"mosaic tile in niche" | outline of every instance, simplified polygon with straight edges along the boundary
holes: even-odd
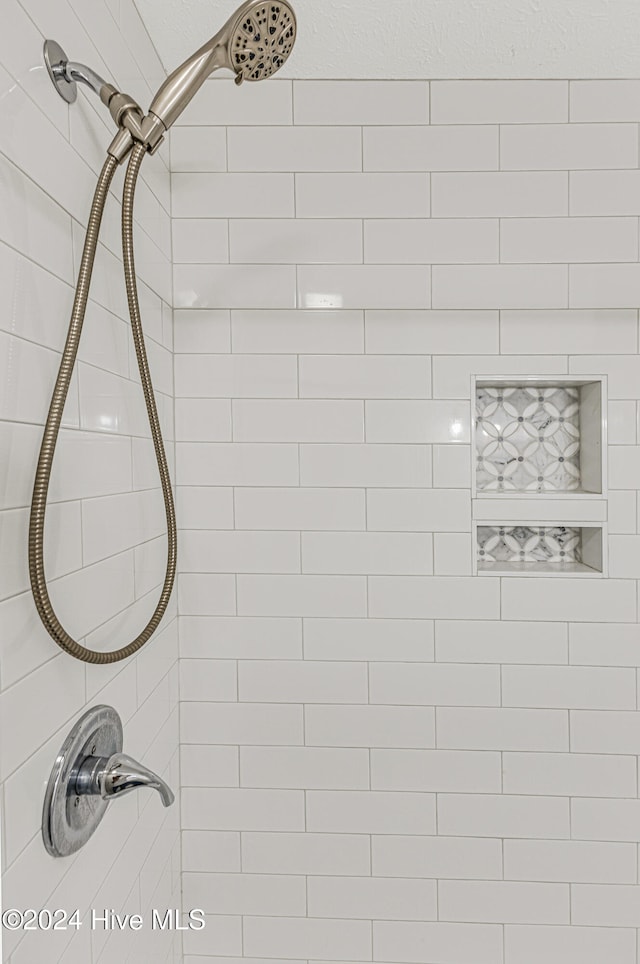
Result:
[[[478,491],[515,492],[573,491],[580,489],[580,413],[578,388],[565,386],[545,387],[504,386],[496,387],[478,386],[476,393],[476,449],[477,461],[476,478]]]
[[[477,530],[477,549],[479,563],[510,562],[574,563],[582,561],[582,533],[580,528],[558,526],[554,527],[520,526],[480,526]]]

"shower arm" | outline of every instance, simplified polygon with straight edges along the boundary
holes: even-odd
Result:
[[[97,73],[86,65],[68,60],[62,48],[54,41],[46,40],[44,44],[44,58],[49,74],[59,93],[69,103],[75,102],[77,94],[77,83],[83,84],[96,94],[108,109],[119,130],[107,149],[107,153],[121,163],[126,159],[136,142],[143,144],[147,151],[153,155],[163,141],[167,128],[157,116],[151,113],[146,116],[137,101],[129,95],[122,92],[106,81]]]
[[[64,77],[67,83],[74,81],[82,83],[90,88],[93,92],[99,96],[103,87],[107,86],[107,82],[103,80],[101,76],[85,65],[74,62],[68,62],[59,68],[54,67],[54,70],[60,69],[60,76]]]
[[[228,32],[228,24],[168,77],[155,96],[146,116],[135,98],[118,90],[86,65],[68,60],[66,54],[55,41],[46,40],[44,44],[44,59],[51,78],[61,96],[70,103],[76,100],[78,83],[83,84],[95,93],[109,110],[119,130],[106,151],[120,163],[124,161],[136,143],[141,143],[150,154],[154,153],[162,143],[166,132],[210,74],[214,71],[231,65],[225,57],[224,43]],[[235,70],[235,80],[238,85],[245,79],[242,70]]]

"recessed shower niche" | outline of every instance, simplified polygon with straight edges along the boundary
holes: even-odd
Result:
[[[472,388],[475,410],[473,430],[475,470],[473,474],[474,493],[477,497],[544,496],[602,496],[605,488],[604,474],[606,433],[605,379],[601,376],[588,378],[568,376],[549,378],[516,376],[500,378],[474,378]]]
[[[602,376],[527,376],[473,377],[474,415],[472,429],[473,485],[473,572],[477,574],[514,575],[606,576],[607,545],[606,524],[606,378]]]
[[[530,575],[601,576],[605,574],[605,531],[603,525],[589,525],[549,523],[491,523],[483,522],[475,526],[475,572],[503,575]]]

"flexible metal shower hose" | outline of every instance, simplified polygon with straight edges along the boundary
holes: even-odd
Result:
[[[176,520],[170,478],[147,359],[136,285],[133,239],[133,210],[136,182],[146,151],[144,145],[136,144],[131,153],[124,182],[122,212],[122,230],[124,273],[133,336],[143,391],[163,493],[167,524],[168,546],[166,574],[159,601],[151,618],[140,634],[127,645],[115,650],[104,652],[88,649],[71,637],[58,620],[49,597],[44,564],[44,534],[47,497],[58,434],[75,363],[87,305],[101,222],[109,188],[118,165],[116,159],[108,155],[99,177],[90,214],[69,329],[43,435],[33,490],[29,534],[29,568],[32,591],[38,613],[47,631],[61,648],[77,659],[96,664],[113,663],[129,657],[142,647],[154,633],[166,611],[175,578],[177,551]]]

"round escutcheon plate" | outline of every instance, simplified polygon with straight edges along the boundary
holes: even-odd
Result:
[[[123,730],[120,718],[115,709],[106,705],[99,705],[86,712],[73,727],[60,750],[51,773],[45,794],[42,822],[42,833],[45,846],[48,852],[55,857],[69,856],[81,848],[94,833],[103,817],[108,805],[99,795],[76,794],[75,780],[79,769],[86,756],[109,757],[123,749]]]
[[[77,97],[77,84],[75,80],[67,80],[65,73],[65,67],[68,62],[68,58],[64,50],[54,40],[45,40],[43,51],[45,64],[51,79],[62,98],[68,103],[74,103]]]

